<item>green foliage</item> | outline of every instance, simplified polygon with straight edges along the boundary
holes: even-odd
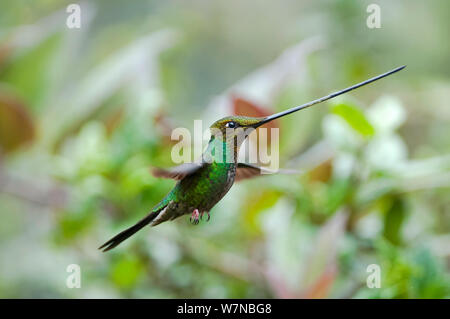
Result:
[[[25,98],[32,111],[38,112],[44,101],[48,92],[52,87],[51,79],[52,73],[47,71],[52,68],[52,60],[55,58],[56,52],[59,48],[60,37],[55,35],[49,35],[49,37],[34,47],[13,59],[12,63],[6,65],[3,75],[3,80],[15,90],[19,96]]]
[[[354,105],[346,104],[340,103],[342,104],[337,104],[332,107],[332,112],[338,115],[344,119],[351,127],[359,133],[364,136],[371,136],[375,134],[375,130],[368,120],[366,118],[362,111]]]
[[[431,255],[429,251],[421,247],[413,249],[409,252],[404,252],[384,241],[380,241],[377,245],[377,249],[381,259],[385,270],[385,274],[382,278],[382,286],[389,288],[385,291],[380,291],[376,296],[383,298],[447,298],[449,293],[449,276],[445,272],[442,265]]]
[[[77,238],[79,238],[86,234],[93,225],[95,220],[95,214],[96,210],[92,200],[88,203],[82,203],[79,208],[78,206],[76,211],[70,211],[62,212],[58,217],[57,225],[55,231],[55,241],[59,244],[66,244],[72,242]]]
[[[394,198],[389,200],[389,208],[385,211],[384,223],[383,236],[387,239],[392,243],[397,245],[401,243],[401,232],[404,220],[406,216],[406,212],[405,201],[400,198]]]
[[[119,288],[124,289],[130,289],[137,284],[144,268],[145,267],[140,260],[133,256],[120,259],[113,263],[111,267],[111,279]]]

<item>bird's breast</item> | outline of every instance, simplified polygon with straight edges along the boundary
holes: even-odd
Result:
[[[193,175],[187,177],[180,181],[178,185],[179,191],[179,198],[190,206],[205,211],[209,211],[229,190],[233,184],[236,172],[236,167],[234,163],[214,163],[206,165]]]

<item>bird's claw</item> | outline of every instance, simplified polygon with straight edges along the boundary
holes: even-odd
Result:
[[[200,215],[200,219],[202,219],[204,214],[206,213],[207,215],[208,216],[206,221],[208,222],[210,219],[210,213],[208,212],[202,212]]]
[[[198,209],[195,209],[192,214],[190,218],[190,222],[194,225],[197,225],[199,222],[199,214],[200,216]]]
[[[207,214],[207,218],[206,221],[208,222],[210,219],[210,214],[209,212],[203,212],[199,213],[198,209],[195,209],[192,214],[190,218],[190,222],[195,225],[196,225],[199,223],[200,219],[203,220],[203,216],[205,213]]]

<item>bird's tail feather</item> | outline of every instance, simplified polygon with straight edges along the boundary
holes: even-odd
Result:
[[[160,207],[156,210],[154,210],[141,220],[134,225],[116,235],[101,246],[97,249],[101,249],[105,252],[117,246],[122,242],[150,223],[154,219],[158,216],[158,214],[168,205],[163,205],[165,206]]]

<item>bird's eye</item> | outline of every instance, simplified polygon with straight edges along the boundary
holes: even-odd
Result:
[[[232,121],[228,122],[227,122],[225,126],[227,128],[234,128],[236,127],[236,123]]]

